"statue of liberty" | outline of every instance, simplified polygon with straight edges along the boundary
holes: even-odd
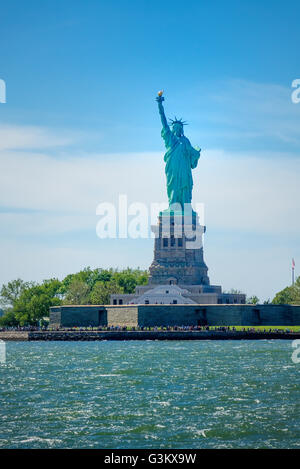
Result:
[[[164,160],[166,164],[165,171],[167,182],[167,191],[169,207],[174,206],[174,204],[180,204],[183,211],[184,209],[184,204],[191,204],[193,182],[191,170],[197,167],[198,162],[200,155],[200,150],[193,148],[189,140],[184,136],[183,127],[186,123],[176,118],[170,121],[171,129],[168,124],[162,103],[164,100],[162,91],[160,91],[156,100],[157,101],[162,124],[162,129],[161,134],[165,142],[166,152],[164,156]]]

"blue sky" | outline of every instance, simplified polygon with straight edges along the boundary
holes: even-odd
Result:
[[[7,84],[7,103],[0,105],[0,184],[1,262],[0,283],[19,277],[36,280],[56,276],[60,277],[85,266],[148,267],[152,260],[153,240],[99,240],[95,233],[96,221],[95,208],[100,201],[114,201],[119,193],[127,193],[129,201],[162,201],[166,200],[163,160],[163,148],[155,99],[158,89],[165,89],[167,115],[182,117],[189,122],[186,132],[192,143],[202,148],[202,157],[194,174],[194,199],[205,203],[205,255],[212,283],[222,284],[226,289],[237,288],[266,299],[290,282],[291,256],[300,262],[299,233],[300,106],[291,102],[292,80],[300,78],[299,59],[299,3],[292,1],[142,1],[20,1],[11,1],[1,6],[0,54],[0,76]]]

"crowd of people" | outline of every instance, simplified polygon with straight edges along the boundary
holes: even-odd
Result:
[[[176,331],[182,331],[186,332],[191,331],[199,331],[206,332],[204,331],[217,332],[240,332],[255,333],[259,332],[264,333],[284,333],[300,332],[300,328],[296,331],[286,328],[274,328],[266,327],[262,328],[248,327],[237,328],[234,326],[199,326],[201,325],[187,326],[184,325],[180,326],[176,325],[172,326],[121,326],[117,325],[92,327],[94,326],[82,327],[64,327],[38,326],[29,325],[31,326],[21,326],[1,327],[0,332],[9,331],[67,331],[81,332],[84,331],[114,331],[118,332],[122,331],[126,332],[135,331],[148,331],[153,332]]]
[[[248,327],[238,328],[238,329],[234,326],[201,326],[197,325],[191,326],[184,326],[186,325],[178,326],[177,325],[171,326],[125,326],[118,326],[110,325],[112,326],[84,327],[74,327],[50,328],[47,330],[66,331],[114,331],[118,332],[123,331],[125,332],[136,331],[164,332],[169,331],[180,331],[187,332],[191,331],[214,332],[246,332],[251,333],[256,332],[269,333],[273,332],[276,333],[280,333],[284,332],[289,333],[294,331],[287,328],[277,329],[268,328],[260,329],[262,328],[257,329],[254,327]]]
[[[25,326],[6,326],[0,327],[0,332],[11,331],[23,331],[27,332],[36,331],[45,331],[50,329],[46,326],[41,326],[27,325]]]

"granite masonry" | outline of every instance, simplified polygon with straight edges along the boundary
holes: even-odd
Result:
[[[209,305],[202,305],[187,304],[183,305],[130,305],[116,306],[110,305],[64,306],[50,307],[50,328],[73,327],[125,326],[129,327],[179,326],[203,326],[207,325],[212,326],[233,325],[256,326],[260,325],[287,326],[300,325],[300,306],[284,305]]]
[[[220,285],[210,285],[207,266],[204,261],[203,248],[203,234],[206,228],[200,224],[198,216],[194,211],[190,212],[190,216],[185,216],[181,213],[174,214],[172,211],[160,212],[157,225],[151,227],[155,235],[154,250],[154,258],[149,270],[150,274],[148,286],[137,286],[134,294],[111,294],[111,305],[136,304],[245,304],[246,296],[241,293],[223,293]]]

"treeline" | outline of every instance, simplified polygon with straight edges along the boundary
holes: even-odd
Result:
[[[49,307],[64,304],[110,304],[110,295],[114,293],[133,293],[135,289],[136,285],[143,285],[148,283],[148,272],[140,269],[132,269],[128,268],[123,270],[111,269],[92,269],[88,267],[75,274],[67,275],[62,281],[55,279],[44,280],[42,283],[30,282],[25,282],[20,279],[14,280],[2,286],[0,293],[0,306],[4,310],[4,314],[0,319],[0,325],[4,326],[31,325],[35,325],[45,317],[49,317]]]
[[[0,326],[36,325],[44,318],[49,316],[49,307],[64,304],[110,304],[110,294],[117,293],[134,293],[136,285],[146,285],[148,281],[148,271],[128,268],[123,270],[113,269],[92,269],[88,267],[77,273],[68,275],[61,281],[57,279],[44,280],[42,283],[26,282],[20,279],[14,280],[2,286],[0,293],[0,307],[4,310],[4,314],[0,319]],[[273,304],[289,304],[300,305],[300,277],[298,277],[294,285],[288,287],[277,293],[272,301]],[[255,296],[247,299],[247,303],[257,304],[260,300]],[[231,289],[232,293],[237,291]]]

